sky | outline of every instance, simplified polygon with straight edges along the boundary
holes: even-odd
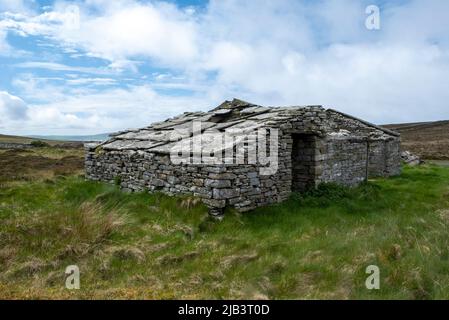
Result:
[[[0,133],[24,135],[83,135],[112,132],[125,129],[142,127],[187,111],[206,111],[234,97],[261,105],[276,106],[321,105],[339,110],[378,124],[425,121],[449,119],[449,0],[400,0],[394,1],[366,0],[171,0],[167,1],[105,0],[54,1],[50,0],[0,0]],[[372,4],[379,8],[379,28],[366,28],[366,21],[371,15],[365,9]]]

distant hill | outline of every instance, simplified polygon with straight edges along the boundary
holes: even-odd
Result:
[[[419,155],[424,159],[449,160],[449,121],[444,121],[426,122],[395,124],[384,125],[382,126],[401,133],[402,145],[402,150],[407,150]]]
[[[91,135],[81,136],[31,136],[27,137],[23,136],[7,135],[0,134],[0,144],[8,143],[15,144],[29,144],[35,141],[42,141],[52,146],[75,148],[82,148],[83,142],[94,141],[102,141],[108,139],[108,134]]]
[[[72,136],[68,135],[42,135],[30,136],[33,138],[50,140],[61,141],[103,141],[108,139],[109,138],[109,134],[105,133],[104,134],[90,135],[79,135],[81,136],[75,135]]]
[[[35,139],[37,138],[19,136],[7,135],[0,134],[0,143],[10,143],[27,144],[31,143],[33,141],[40,140],[45,142],[51,145],[54,145],[60,143],[60,141],[55,141],[47,139]]]

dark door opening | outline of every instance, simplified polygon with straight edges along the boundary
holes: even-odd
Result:
[[[315,185],[315,158],[316,136],[309,134],[292,134],[293,141],[292,150],[292,192],[301,192]]]

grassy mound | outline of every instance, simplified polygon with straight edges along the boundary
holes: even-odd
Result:
[[[205,207],[192,198],[172,198],[158,194],[124,194],[115,186],[86,181],[81,177],[72,176],[5,185],[0,190],[0,298],[225,298],[276,299],[331,298],[336,299],[359,298],[407,298],[416,299],[449,298],[449,167],[426,166],[418,168],[406,168],[400,177],[372,181],[355,189],[326,185],[302,195],[295,194],[286,202],[242,215],[229,211],[220,223],[209,218]],[[78,264],[81,274],[81,290],[65,290],[65,267]],[[370,291],[365,288],[366,267],[373,264],[379,266],[381,274],[381,289]]]

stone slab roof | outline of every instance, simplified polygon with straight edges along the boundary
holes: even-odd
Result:
[[[235,99],[231,101],[226,101],[217,107],[207,112],[187,112],[181,115],[156,123],[144,128],[133,130],[122,131],[111,135],[110,139],[99,145],[105,150],[144,150],[157,153],[169,153],[175,145],[180,145],[178,140],[182,140],[182,144],[187,143],[191,143],[193,132],[193,121],[201,121],[201,131],[206,133],[211,130],[224,132],[227,129],[242,129],[250,131],[262,127],[269,127],[281,123],[289,122],[293,119],[300,117],[305,118],[312,110],[319,113],[334,112],[338,112],[331,109],[326,110],[321,106],[266,107],[253,104],[241,100]],[[395,136],[398,134],[390,130],[385,129],[342,113],[339,114],[343,116],[357,121],[366,126],[374,128],[381,131],[386,134]]]

